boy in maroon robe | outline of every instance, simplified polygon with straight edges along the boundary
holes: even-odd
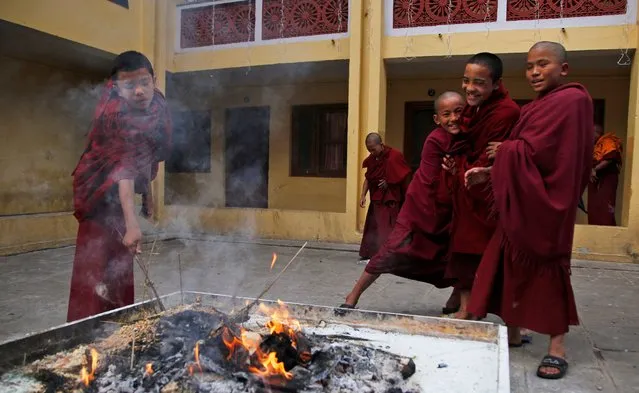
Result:
[[[457,172],[448,176],[448,181],[453,191],[453,219],[451,229],[450,261],[447,265],[446,277],[456,280],[455,287],[460,296],[460,307],[455,317],[463,319],[468,317],[467,307],[476,271],[484,251],[496,227],[496,221],[490,210],[488,191],[483,189],[467,189],[464,184],[464,172],[473,167],[486,167],[492,165],[487,150],[491,143],[500,142],[507,138],[520,113],[520,108],[510,97],[502,82],[503,65],[501,59],[496,55],[484,52],[472,56],[467,62],[464,73],[462,87],[466,95],[466,104],[462,117],[462,129],[468,140],[469,148],[465,154],[458,156],[453,165]]]
[[[87,145],[73,174],[74,213],[79,225],[71,282],[67,321],[73,321],[110,310],[132,304],[134,300],[134,283],[133,270],[134,254],[141,251],[142,232],[135,211],[134,194],[139,193],[144,195],[143,213],[149,214],[153,211],[150,199],[150,182],[156,177],[159,162],[166,159],[170,151],[171,129],[170,115],[164,96],[155,87],[155,78],[152,66],[148,59],[139,52],[129,51],[116,56],[111,74],[96,110]]]
[[[593,155],[593,165],[590,184],[588,186],[588,224],[592,225],[611,226],[616,226],[615,210],[618,181],[622,160],[622,143],[620,139],[612,133],[603,134],[603,128],[599,125],[595,125],[595,145]]]
[[[365,178],[360,199],[360,207],[364,208],[366,201],[366,194],[370,193],[371,202],[368,208],[359,255],[363,260],[370,259],[384,242],[392,230],[401,207],[410,177],[411,170],[401,152],[383,144],[380,134],[370,133],[365,139],[366,147],[370,154],[363,162],[362,168],[366,168]]]
[[[459,122],[464,103],[463,98],[456,92],[446,92],[439,96],[435,102],[435,123],[440,126],[431,132],[424,143],[420,164],[406,194],[406,198],[392,232],[377,254],[370,260],[360,278],[341,306],[343,308],[354,308],[363,292],[384,272],[406,278],[430,283],[440,288],[449,287],[453,282],[444,279],[445,261],[449,240],[449,228],[452,211],[450,195],[446,184],[441,181],[443,172],[441,167],[444,156],[456,154],[453,148],[461,149],[465,144],[461,142]]]
[[[562,82],[568,71],[567,56],[563,46],[553,42],[538,42],[528,52],[526,78],[539,97],[523,107],[520,119],[513,129],[509,139],[498,146],[493,168],[474,168],[465,173],[468,187],[491,180],[496,212],[499,216],[499,225],[485,252],[476,276],[468,311],[479,318],[489,312],[500,315],[509,328],[509,342],[516,347],[520,345],[519,326],[551,336],[548,355],[544,357],[537,371],[539,377],[553,379],[564,377],[568,366],[565,357],[564,337],[570,326],[578,324],[578,317],[570,279],[570,264],[578,200],[589,182],[593,149],[593,106],[591,96],[581,84]]]

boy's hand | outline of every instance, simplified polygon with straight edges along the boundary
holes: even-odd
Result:
[[[487,147],[486,150],[487,155],[490,160],[494,160],[495,157],[502,142],[489,142]]]
[[[490,178],[491,167],[476,167],[478,168],[473,168],[465,172],[464,176],[465,182],[466,187],[469,188],[475,185],[482,184],[488,182]]]
[[[451,174],[455,175],[457,171],[456,164],[454,159],[448,155],[447,155],[443,158],[442,167],[443,169]]]
[[[128,226],[122,241],[123,245],[129,249],[132,253],[137,254],[141,254],[142,250],[141,251],[142,233],[138,225],[130,228]]]
[[[362,196],[360,200],[360,207],[363,208],[365,207],[366,201],[366,197],[364,196]]]
[[[387,181],[385,179],[381,179],[383,180],[380,180],[378,184],[379,188],[383,189],[384,191],[388,186]]]

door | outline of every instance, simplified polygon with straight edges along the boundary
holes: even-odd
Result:
[[[414,174],[420,164],[422,149],[425,141],[430,132],[437,127],[433,119],[434,111],[433,101],[425,101],[421,102],[405,102],[405,119],[404,142],[404,155]]]
[[[226,207],[257,208],[268,208],[269,139],[269,131],[270,111],[269,107],[246,107],[242,108],[230,108],[226,110],[225,119],[225,183]]]

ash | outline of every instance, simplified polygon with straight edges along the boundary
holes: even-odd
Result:
[[[229,353],[221,338],[210,334],[228,319],[221,313],[187,310],[162,317],[156,324],[152,340],[136,350],[133,365],[131,369],[131,345],[124,346],[109,353],[101,353],[94,379],[87,388],[78,381],[79,367],[64,372],[57,370],[53,363],[38,361],[38,366],[24,369],[25,376],[44,385],[42,392],[71,391],[83,391],[89,393],[139,393],[146,392],[169,393],[227,393],[298,392],[302,393],[325,392],[354,392],[409,393],[421,391],[416,383],[411,382],[410,378],[415,372],[415,365],[410,359],[378,349],[351,343],[346,340],[316,335],[305,336],[311,348],[311,359],[305,366],[298,363],[288,371],[294,376],[288,381],[282,376],[262,377],[246,371],[246,366],[227,360]],[[197,345],[199,357],[197,362],[194,353]]]

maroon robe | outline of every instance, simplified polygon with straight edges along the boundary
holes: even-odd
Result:
[[[149,108],[142,112],[130,108],[114,89],[113,82],[109,80],[96,110],[93,125],[88,137],[88,144],[73,174],[73,180],[75,216],[79,222],[76,250],[73,266],[67,318],[69,322],[131,304],[134,300],[133,255],[121,242],[126,230],[122,208],[119,200],[118,181],[125,179],[134,180],[136,193],[147,193],[151,182],[157,173],[158,163],[166,159],[170,150],[171,134],[171,123],[167,105],[163,95],[156,91]]]
[[[379,156],[369,155],[363,162],[363,166],[366,170],[365,176],[369,184],[370,204],[368,208],[359,255],[363,258],[371,258],[379,249],[393,229],[405,192],[405,182],[411,171],[402,153],[385,145],[383,151]],[[386,180],[388,187],[382,190],[378,185],[380,180]]]
[[[449,229],[452,212],[450,194],[446,184],[442,180],[443,171],[441,167],[443,155],[456,153],[450,149],[454,137],[440,127],[431,132],[424,143],[420,164],[409,187],[395,226],[389,237],[380,250],[368,263],[365,270],[371,274],[389,273],[406,278],[430,283],[441,288],[450,286],[453,281],[444,279],[445,263],[449,241]]]
[[[499,225],[486,250],[477,273],[470,300],[469,312],[481,318],[489,312],[499,315],[507,325],[527,328],[543,334],[556,335],[566,333],[570,325],[579,323],[570,279],[570,263],[578,201],[589,181],[593,147],[593,106],[591,97],[582,85],[571,83],[560,86],[523,107],[520,120],[514,127],[510,139],[501,145],[492,168],[491,179],[496,211],[499,216]]]
[[[466,105],[462,117],[463,130],[467,135],[469,147],[466,154],[456,157],[457,172],[454,176],[448,175],[450,185],[453,191],[453,220],[451,230],[451,254],[447,269],[446,276],[456,280],[455,286],[459,289],[470,290],[483,253],[496,227],[496,221],[491,211],[489,190],[484,187],[474,187],[469,190],[464,186],[464,175],[467,170],[476,167],[486,167],[491,165],[486,152],[489,142],[501,142],[507,139],[513,126],[519,118],[520,108],[510,97],[506,89],[500,84],[498,89],[479,108]]]
[[[595,167],[603,161],[607,160],[611,161],[606,167],[597,173],[598,181],[589,183],[588,188],[588,224],[592,225],[609,226],[616,226],[615,210],[616,200],[620,169],[622,161],[621,152],[621,147],[619,146],[612,150],[603,154],[601,158],[593,160],[593,167]]]

